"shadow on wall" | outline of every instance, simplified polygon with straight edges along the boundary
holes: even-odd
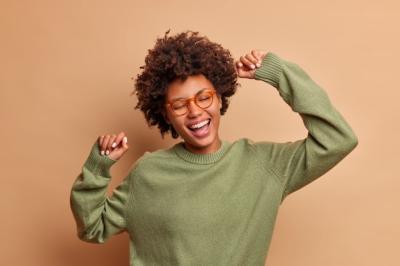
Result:
[[[67,242],[59,242],[59,245],[53,247],[53,251],[50,253],[56,256],[53,261],[58,261],[53,265],[68,266],[88,266],[93,265],[104,266],[129,265],[129,238],[127,233],[123,233],[113,237],[103,244],[94,244],[83,242],[76,237],[75,239],[68,238]]]

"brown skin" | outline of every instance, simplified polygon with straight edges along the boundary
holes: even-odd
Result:
[[[190,105],[190,111],[182,117],[174,117],[167,109],[167,116],[168,120],[184,140],[185,146],[189,151],[202,154],[215,152],[219,149],[221,142],[218,133],[220,115],[218,111],[221,105],[220,99],[216,98],[210,107],[205,110],[198,108],[192,101]],[[102,135],[98,137],[98,141],[101,152],[106,156],[113,160],[119,160],[126,152],[129,149],[125,132],[121,132],[117,135],[111,134]],[[170,84],[166,95],[167,99],[171,99],[175,97],[189,97],[193,95],[204,86],[213,86],[202,74],[195,76],[190,76],[185,82],[179,81],[175,81]],[[238,77],[250,79],[254,79],[256,69],[260,67],[263,60],[267,54],[267,51],[253,50],[241,57],[235,62],[235,66]],[[213,127],[210,127],[210,135],[203,139],[197,140],[191,136],[185,125],[189,121],[196,121],[207,118],[212,118]],[[125,136],[126,141],[123,140]]]

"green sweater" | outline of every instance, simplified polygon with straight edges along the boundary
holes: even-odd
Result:
[[[122,231],[128,232],[130,241],[130,263],[135,266],[166,265],[174,266],[183,265],[231,266],[235,265],[264,266],[279,206],[286,196],[311,182],[328,171],[354,149],[358,143],[357,137],[338,111],[333,107],[327,95],[298,65],[284,60],[272,53],[268,53],[254,78],[267,82],[276,88],[283,99],[296,112],[300,114],[308,131],[307,138],[285,143],[267,142],[254,142],[248,139],[241,139],[232,143],[225,141],[216,153],[203,155],[189,153],[180,142],[169,149],[144,154],[135,164],[132,170],[114,191],[112,196],[107,198],[106,191],[111,177],[109,171],[115,161],[99,154],[97,141],[93,146],[92,150],[72,188],[71,195],[71,206],[77,223],[79,239],[90,242],[103,243],[111,236]]]

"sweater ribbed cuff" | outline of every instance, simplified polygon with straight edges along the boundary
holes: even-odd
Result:
[[[113,164],[117,162],[118,161],[113,160],[106,156],[101,156],[100,151],[97,141],[95,142],[93,146],[89,155],[85,163],[84,162],[84,167],[86,168],[94,174],[96,175],[100,175],[104,177],[111,177],[109,171],[109,170]]]
[[[268,83],[276,88],[278,88],[281,72],[282,74],[282,59],[278,56],[275,54],[271,52],[269,52],[263,59],[261,67],[256,70],[255,75],[255,79],[258,80],[262,80]]]

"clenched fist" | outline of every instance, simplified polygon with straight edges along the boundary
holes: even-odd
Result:
[[[114,135],[108,135],[110,134],[99,136],[98,141],[100,151],[101,155],[106,156],[115,161],[120,159],[124,153],[128,150],[127,137],[126,137],[124,132],[120,132],[117,136],[113,134]]]
[[[245,55],[240,57],[240,59],[236,61],[235,65],[237,74],[240,78],[244,78],[253,79],[257,68],[261,67],[261,65],[262,61],[267,54],[267,52],[266,51],[256,50],[252,50],[251,52]]]

